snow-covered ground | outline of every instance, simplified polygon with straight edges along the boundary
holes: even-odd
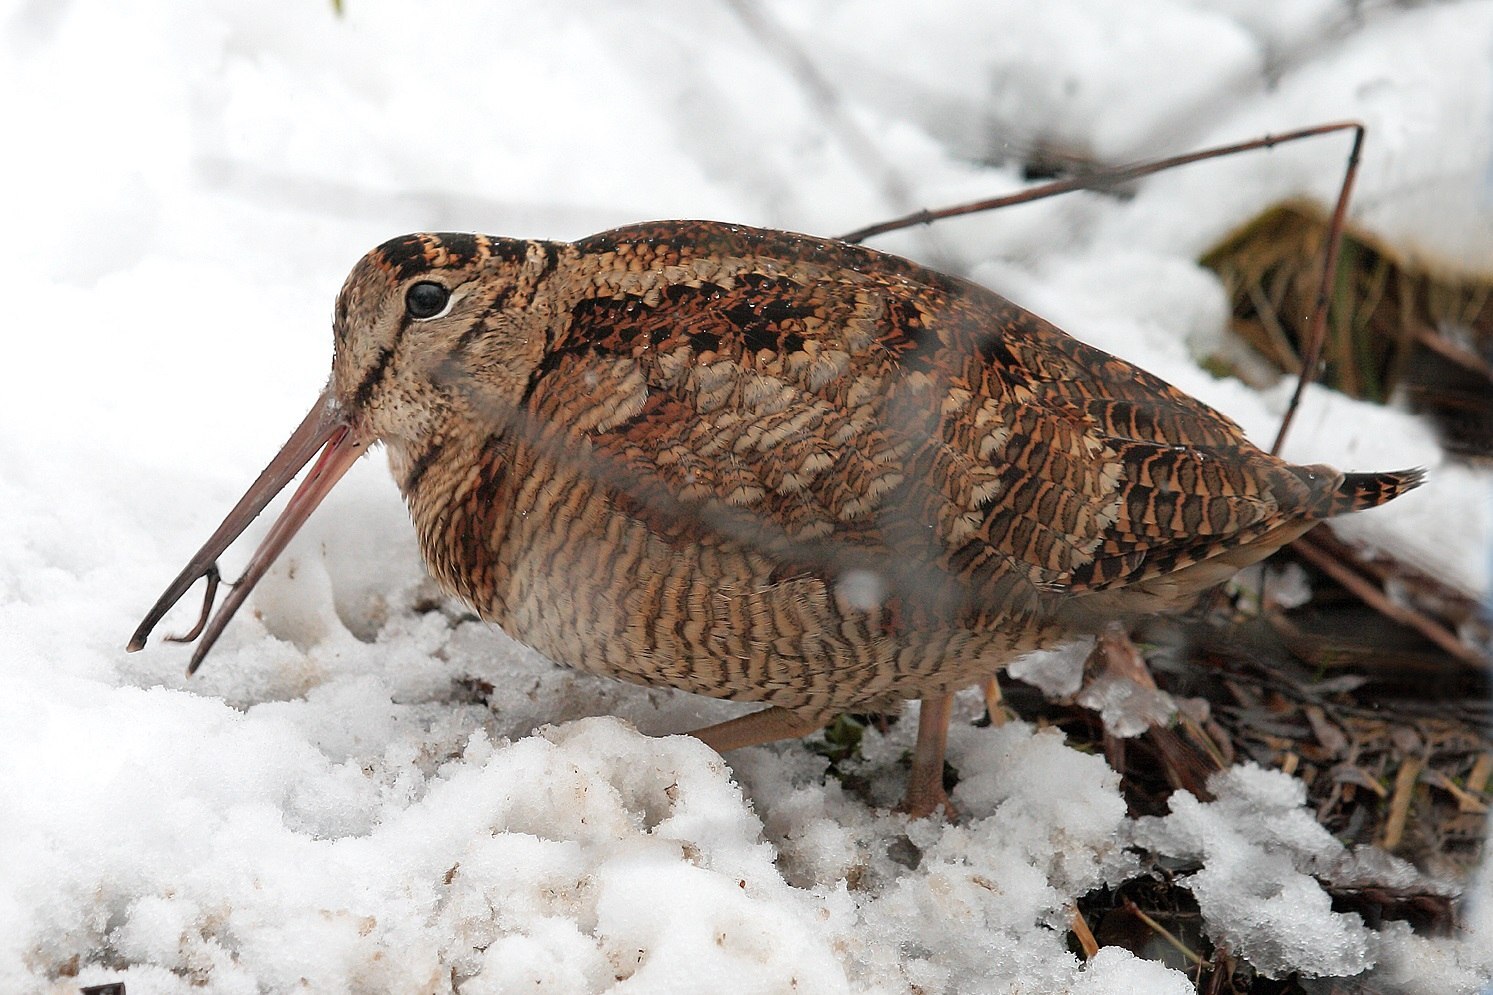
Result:
[[[433,609],[404,511],[380,459],[363,460],[314,518],[195,679],[183,678],[187,649],[158,641],[134,656],[122,649],[143,611],[295,425],[328,375],[330,304],[345,272],[366,249],[404,230],[459,229],[563,239],[650,217],[708,217],[833,235],[911,209],[993,194],[1018,183],[997,161],[1041,140],[1124,161],[1351,116],[1371,126],[1354,217],[1421,258],[1452,266],[1493,267],[1493,2],[1398,4],[1327,0],[776,2],[760,8],[782,31],[773,45],[728,3],[347,2],[339,20],[328,3],[16,1],[0,4],[0,216],[5,355],[0,428],[0,992],[58,991],[123,979],[131,994],[206,992],[1189,992],[1187,977],[1112,947],[1084,964],[1066,950],[1072,897],[1136,872],[1131,841],[1205,865],[1194,886],[1215,935],[1271,972],[1356,973],[1377,963],[1380,990],[1474,992],[1493,972],[1493,881],[1484,880],[1468,937],[1428,941],[1333,914],[1308,872],[1340,857],[1285,776],[1244,767],[1220,776],[1215,804],[1176,798],[1171,818],[1131,824],[1107,766],[1023,725],[953,730],[959,824],[915,823],[845,794],[801,743],[738,752],[726,763],[692,739],[640,736],[690,728],[733,707],[561,672],[491,629]],[[1221,334],[1222,292],[1190,259],[1276,198],[1334,195],[1348,143],[1339,136],[1148,179],[1129,202],[1086,193],[876,242],[965,272],[1224,409],[1267,443],[1287,399],[1208,377],[1192,360]],[[1343,527],[1477,592],[1489,589],[1489,481],[1444,465],[1430,432],[1403,415],[1316,392],[1310,393],[1286,455],[1359,470],[1429,465],[1425,488]],[[864,774],[889,805],[912,722],[868,736]],[[822,98],[793,73],[794,49],[810,54],[835,96]],[[189,603],[161,631],[189,628]]]

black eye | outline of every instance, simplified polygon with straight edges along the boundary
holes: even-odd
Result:
[[[450,297],[450,291],[439,283],[423,281],[414,284],[408,290],[406,296],[406,309],[409,316],[416,319],[426,319],[436,316],[445,308]]]

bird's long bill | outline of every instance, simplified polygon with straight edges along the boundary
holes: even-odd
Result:
[[[356,439],[328,389],[200,550],[191,559],[143,619],[126,648],[133,652],[143,647],[152,629],[200,578],[210,580],[202,619],[210,612],[217,576],[217,558],[228,548],[267,505],[320,450],[318,459],[253,555],[242,577],[233,584],[230,594],[204,628],[202,621],[184,641],[201,636],[188,668],[189,675],[196,670],[238,608],[321,501],[373,440]]]

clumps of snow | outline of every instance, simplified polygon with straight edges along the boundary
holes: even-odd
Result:
[[[1177,704],[1171,695],[1154,687],[1145,687],[1125,675],[1105,674],[1095,678],[1077,697],[1077,703],[1099,713],[1107,733],[1120,738],[1130,738],[1140,735],[1153,726],[1168,724],[1177,711]]]
[[[1360,863],[1305,809],[1305,786],[1287,774],[1247,764],[1214,774],[1207,783],[1216,800],[1204,804],[1187,791],[1178,791],[1169,799],[1170,816],[1137,819],[1134,841],[1164,856],[1200,867],[1180,881],[1195,894],[1210,938],[1250,962],[1266,976],[1279,977],[1294,972],[1309,976],[1353,976],[1374,967],[1379,950],[1376,935],[1365,927],[1358,914],[1332,912],[1331,899],[1316,878],[1370,867]],[[1375,871],[1394,865],[1408,881],[1420,879],[1409,866],[1382,855]]]
[[[988,847],[1009,851],[1047,876],[1052,887],[1068,895],[1080,895],[1106,884],[1115,884],[1135,871],[1134,859],[1120,844],[1120,829],[1125,820],[1126,806],[1119,794],[1119,775],[1100,757],[1070,749],[1055,730],[1035,732],[1024,723],[1016,722],[985,730],[962,729],[951,739],[950,758],[963,775],[954,793],[955,804],[971,819],[967,827],[951,829],[946,837],[964,832],[986,834]]]
[[[1084,686],[1083,679],[1085,665],[1097,642],[1093,637],[1083,637],[1053,648],[1034,651],[1024,655],[1007,666],[1006,671],[1010,676],[1036,686],[1049,697],[1062,698],[1076,697],[1077,704],[1099,713],[1108,733],[1123,738],[1138,736],[1153,726],[1167,724],[1177,712],[1177,704],[1171,696],[1153,686],[1147,687],[1122,674],[1101,674]]]
[[[646,738],[617,718],[586,718],[508,743],[458,720],[443,724],[424,708],[394,705],[372,678],[307,702],[263,704],[241,714],[209,700],[158,690],[133,694],[133,711],[96,716],[91,735],[114,746],[88,794],[67,805],[63,823],[46,830],[48,767],[7,784],[6,838],[25,846],[26,861],[1,856],[9,888],[0,969],[7,990],[23,990],[29,977],[71,975],[77,985],[117,981],[152,992],[291,990],[414,991],[453,981],[465,992],[712,992],[728,977],[735,992],[949,992],[1021,987],[1030,992],[1184,991],[1185,977],[1115,950],[1083,965],[1066,949],[1067,922],[1075,897],[1133,874],[1137,861],[1124,847],[1125,806],[1109,766],[1021,723],[957,730],[951,757],[969,773],[956,794],[966,820],[956,827],[875,810],[818,784],[823,764],[796,747],[741,752],[742,783],[760,791],[765,826],[721,759],[692,737]],[[360,740],[336,728],[308,747],[303,733],[336,714],[374,716]],[[57,755],[67,721],[31,727]]]
[[[1389,923],[1380,931],[1380,941],[1384,952],[1380,967],[1370,975],[1371,983],[1382,990],[1417,995],[1443,995],[1450,992],[1459,995],[1486,995],[1493,987],[1493,867],[1486,863],[1470,880],[1462,907],[1463,925],[1460,935],[1448,937],[1429,937],[1416,935],[1402,923]]]
[[[1137,987],[1167,975],[1186,984],[1182,976],[1115,951],[1097,964],[1082,965],[1067,949],[1068,923],[1076,897],[1133,876],[1138,861],[1125,847],[1126,807],[1118,792],[1118,777],[1101,758],[1070,750],[1059,734],[1015,722],[998,727],[957,726],[951,733],[950,761],[963,773],[953,799],[962,817],[956,826],[929,819],[914,823],[886,810],[871,812],[832,783],[821,788],[822,763],[800,763],[791,751],[745,750],[733,764],[752,796],[777,794],[777,800],[761,804],[767,836],[781,856],[779,865],[789,879],[824,896],[841,895],[853,913],[836,927],[833,941],[842,952],[857,990],[941,993],[1017,989],[1036,992],[1098,991],[1094,986],[1130,978]],[[868,729],[865,766],[874,767],[903,750],[905,719],[886,738]]]
[[[1418,995],[1442,995],[1448,993],[1487,995],[1493,988],[1493,865],[1486,862],[1469,879],[1461,906],[1462,929],[1458,935],[1443,937],[1416,936],[1404,923],[1386,923],[1378,937],[1383,951],[1380,967],[1370,975],[1371,983],[1383,990]]]
[[[1033,685],[1050,697],[1067,697],[1077,692],[1082,684],[1084,665],[1096,642],[1092,637],[1084,637],[1054,648],[1033,651],[1011,662],[1006,668],[1006,673],[1012,677]]]
[[[1144,960],[1119,947],[1104,947],[1085,964],[1077,980],[1068,991],[1070,995],[1193,995],[1197,990],[1185,974],[1168,968],[1154,961]]]
[[[483,810],[492,835],[477,835],[444,874],[449,885],[435,933],[450,932],[467,952],[452,960],[457,976],[478,979],[474,991],[530,991],[556,971],[575,972],[563,991],[627,990],[683,992],[716,990],[721,978],[733,978],[746,991],[846,991],[846,974],[825,936],[850,910],[834,893],[823,897],[788,886],[774,866],[775,851],[762,839],[760,824],[717,755],[689,737],[646,740],[615,719],[591,719],[548,730],[499,751],[468,784],[452,787],[462,806]]]
[[[1078,704],[1099,713],[1107,731],[1116,737],[1127,738],[1140,735],[1153,726],[1167,724],[1177,712],[1178,705],[1172,696],[1152,686],[1146,687],[1122,674],[1102,674],[1083,685],[1084,665],[1096,646],[1094,637],[1083,637],[1054,648],[1030,652],[1009,664],[1006,670],[1010,676],[1035,686],[1051,698],[1067,698],[1075,696]]]
[[[616,719],[588,719],[510,743],[493,743],[480,729],[417,785],[394,792],[373,772],[300,747],[280,708],[237,715],[207,701],[175,695],[178,713],[217,711],[224,733],[205,746],[217,752],[219,805],[174,804],[163,790],[153,811],[97,795],[9,880],[40,914],[7,921],[6,990],[21,990],[19,962],[55,977],[82,953],[90,959],[78,982],[107,978],[150,990],[185,992],[210,980],[212,990],[417,991],[449,977],[469,991],[510,992],[546,985],[571,993],[615,990],[708,991],[719,977],[741,978],[743,991],[846,991],[845,971],[827,935],[850,911],[842,895],[797,890],[784,883],[756,818],[718,756],[692,737],[647,738]],[[138,736],[117,754],[125,765],[150,764],[165,787],[192,763],[159,737]],[[384,749],[407,752],[411,729]],[[162,968],[177,977],[176,985],[158,988]],[[20,798],[22,813],[39,799],[28,791]]]

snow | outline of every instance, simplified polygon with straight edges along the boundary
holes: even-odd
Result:
[[[1079,695],[1076,700],[1082,706],[1098,713],[1108,734],[1121,738],[1137,737],[1154,726],[1166,726],[1178,710],[1175,700],[1165,692],[1145,687],[1128,677],[1120,675],[1101,675],[1091,682]]]
[[[1345,2],[975,2],[776,2],[760,8],[836,87],[827,110],[728,5],[347,2],[339,19],[327,3],[0,4],[0,118],[12,150],[2,159],[7,362],[0,421],[0,991],[63,993],[117,979],[138,993],[286,991],[641,992],[781,992],[1189,992],[1185,975],[1111,947],[1084,963],[1067,950],[1066,921],[1075,896],[1136,873],[1135,835],[1187,862],[1210,930],[1268,970],[1335,974],[1378,964],[1379,982],[1408,991],[1473,991],[1493,974],[1493,876],[1483,871],[1462,938],[1370,930],[1329,910],[1311,870],[1333,853],[1284,775],[1239,768],[1207,805],[1179,795],[1165,820],[1132,823],[1106,765],[1022,724],[974,728],[967,699],[949,741],[959,823],[911,822],[893,812],[913,723],[867,733],[860,768],[876,805],[846,791],[799,742],[717,756],[676,732],[735,713],[734,706],[563,672],[433,596],[399,498],[378,459],[356,466],[256,593],[196,678],[182,676],[188,650],[159,640],[132,656],[122,646],[149,603],[283,440],[326,380],[332,296],[360,253],[401,231],[450,228],[565,239],[648,217],[710,217],[832,235],[906,210],[1015,189],[1019,156],[1032,142],[1128,160],[1354,115],[1370,124],[1354,216],[1423,260],[1486,272],[1493,260],[1493,2],[1376,6]],[[887,237],[875,244],[963,271],[1220,407],[1268,442],[1288,396],[1209,377],[1194,361],[1220,335],[1221,291],[1190,259],[1280,196],[1333,197],[1348,145],[1341,135],[1154,177],[1128,201],[1087,193]],[[1475,593],[1489,591],[1493,496],[1487,474],[1450,467],[1418,420],[1312,389],[1286,455],[1356,469],[1429,466],[1425,488],[1341,526],[1342,533],[1410,559]],[[1016,669],[1055,693],[1074,692],[1081,653],[1024,660]],[[162,634],[190,627],[191,603],[167,618]]]
[[[1094,648],[1095,640],[1091,637],[1084,637],[1059,646],[1033,651],[1011,662],[1006,669],[1009,675],[1037,687],[1050,697],[1061,697],[1074,694],[1081,686],[1085,661]]]
[[[1304,809],[1305,788],[1290,776],[1249,763],[1213,775],[1207,785],[1216,800],[1203,804],[1187,791],[1179,791],[1169,799],[1170,815],[1137,819],[1132,828],[1134,841],[1162,856],[1199,868],[1181,881],[1197,898],[1209,936],[1249,962],[1267,976],[1352,976],[1378,966],[1374,979],[1396,991],[1473,991],[1493,972],[1493,957],[1484,938],[1488,935],[1486,874],[1469,889],[1471,919],[1466,937],[1437,943],[1412,935],[1403,923],[1388,923],[1379,933],[1366,928],[1357,913],[1335,913],[1319,879],[1344,887],[1369,885],[1413,893],[1429,889],[1412,866],[1379,850],[1364,848],[1349,851]]]
[[[1330,897],[1309,873],[1326,865],[1344,848],[1305,810],[1305,787],[1287,775],[1248,764],[1214,775],[1207,785],[1217,800],[1204,804],[1184,790],[1171,796],[1169,817],[1139,819],[1135,828],[1137,842],[1161,855],[1200,862],[1202,869],[1182,880],[1196,897],[1212,938],[1274,978],[1298,971],[1307,976],[1353,976],[1373,966],[1373,936],[1356,914],[1333,914]]]

